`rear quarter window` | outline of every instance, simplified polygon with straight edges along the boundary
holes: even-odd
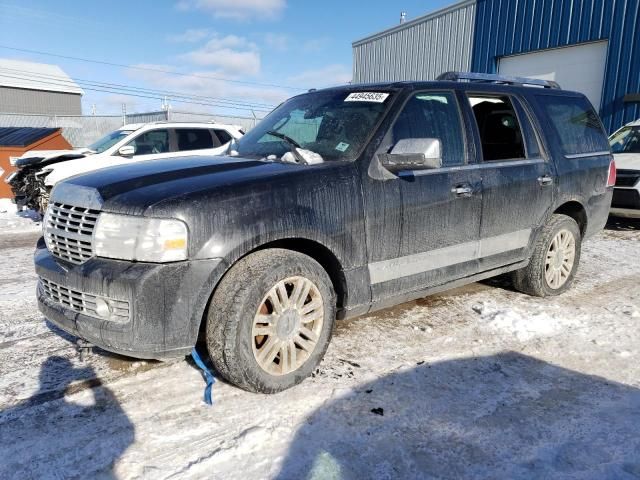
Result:
[[[538,100],[542,106],[548,121],[556,136],[562,151],[564,155],[576,155],[610,151],[607,137],[599,118],[590,103],[583,97],[564,97],[552,95],[539,95]]]

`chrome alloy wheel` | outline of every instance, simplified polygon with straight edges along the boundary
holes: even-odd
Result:
[[[324,306],[322,297],[316,285],[308,279],[300,276],[293,276],[280,281],[270,289],[263,299],[254,318],[252,329],[252,344],[254,357],[261,368],[270,375],[284,375],[295,371],[304,364],[315,349],[321,333],[324,319]]]
[[[566,283],[570,276],[574,266],[576,251],[576,244],[574,236],[570,231],[563,229],[558,232],[553,238],[547,251],[545,262],[545,278],[548,286],[552,289],[559,289]]]

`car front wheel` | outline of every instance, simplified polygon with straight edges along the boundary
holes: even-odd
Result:
[[[248,255],[231,268],[220,283],[210,303],[207,315],[207,344],[210,356],[217,371],[230,382],[251,392],[274,393],[294,386],[312,373],[323,357],[331,337],[335,318],[335,295],[331,281],[325,270],[313,259],[300,253],[281,249],[267,249]]]

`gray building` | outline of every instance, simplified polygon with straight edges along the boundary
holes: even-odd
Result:
[[[0,59],[0,113],[9,113],[55,115],[81,115],[81,98],[84,92],[61,68],[55,65],[44,64],[7,59]]]
[[[434,80],[441,72],[452,71],[469,71],[471,65],[476,4],[475,0],[469,0],[415,19],[353,42],[353,83],[364,83],[386,81],[419,80]]]

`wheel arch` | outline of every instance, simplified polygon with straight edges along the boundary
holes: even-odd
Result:
[[[223,272],[218,274],[215,283],[209,292],[206,304],[199,318],[200,323],[198,330],[202,333],[206,324],[206,317],[210,302],[216,292],[221,281],[238,262],[249,255],[258,251],[273,248],[278,248],[297,252],[308,256],[318,262],[322,268],[326,271],[332,283],[336,296],[336,306],[338,311],[342,308],[346,301],[348,293],[346,277],[343,270],[342,264],[338,258],[332,250],[318,241],[300,237],[288,237],[268,241],[260,244],[249,249],[226,264]]]
[[[586,210],[582,204],[575,200],[570,200],[563,203],[555,209],[554,214],[564,214],[574,219],[579,227],[581,235],[583,239],[587,231],[588,219]]]

